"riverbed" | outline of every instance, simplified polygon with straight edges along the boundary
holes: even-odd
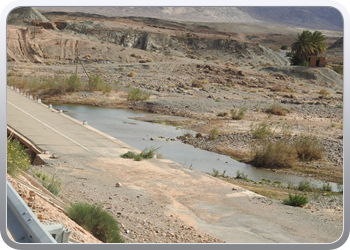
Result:
[[[239,162],[227,156],[196,148],[190,145],[185,144],[175,138],[189,131],[185,131],[179,127],[155,123],[146,122],[135,120],[134,118],[146,116],[147,113],[135,111],[100,107],[76,105],[54,105],[54,108],[64,110],[66,114],[80,121],[85,121],[91,126],[130,145],[131,146],[140,150],[152,147],[159,148],[157,152],[161,154],[163,158],[171,160],[191,169],[211,173],[217,170],[219,174],[225,173],[225,175],[235,177],[238,171],[248,176],[248,179],[258,182],[264,179],[273,182],[278,181],[285,185],[291,184],[296,186],[302,181],[308,181],[313,185],[321,188],[324,182],[309,178],[272,172],[272,171],[257,168],[247,164]],[[337,189],[336,183],[331,183],[333,190]]]

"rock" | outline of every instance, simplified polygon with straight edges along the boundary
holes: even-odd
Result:
[[[54,154],[53,154],[49,157],[52,159],[58,159],[58,156]]]
[[[118,182],[114,185],[117,187],[121,187],[123,185],[119,182]]]

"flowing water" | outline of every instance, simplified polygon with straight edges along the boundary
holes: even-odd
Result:
[[[54,105],[54,108],[67,111],[66,114],[82,122],[85,120],[91,126],[128,144],[133,147],[143,151],[147,147],[160,147],[158,151],[165,158],[181,164],[185,167],[209,173],[213,173],[214,168],[221,174],[225,171],[226,175],[236,177],[237,171],[244,172],[250,179],[258,182],[264,179],[272,182],[279,181],[286,185],[289,183],[296,186],[302,181],[309,181],[313,186],[322,187],[323,182],[304,177],[283,174],[253,167],[253,166],[236,161],[227,156],[199,149],[176,140],[176,137],[182,135],[183,131],[179,128],[162,124],[153,123],[138,121],[131,118],[146,116],[145,113],[119,109],[74,105]],[[337,184],[331,183],[333,190],[337,190]]]

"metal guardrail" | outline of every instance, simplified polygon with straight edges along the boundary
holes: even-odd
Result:
[[[37,218],[8,181],[7,182],[7,227],[13,238],[16,242],[21,243],[68,243],[70,233],[69,229],[64,230],[62,225],[59,224],[46,226],[41,224]]]

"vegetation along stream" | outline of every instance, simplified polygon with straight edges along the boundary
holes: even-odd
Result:
[[[132,118],[145,116],[145,113],[119,109],[74,105],[54,105],[54,108],[66,111],[66,114],[73,118],[83,122],[85,120],[91,126],[126,143],[135,148],[141,150],[152,147],[159,148],[158,152],[165,158],[181,164],[185,167],[204,172],[211,173],[215,170],[222,174],[225,170],[225,175],[235,177],[238,171],[247,175],[249,179],[254,181],[269,180],[273,182],[278,181],[285,185],[291,184],[296,186],[302,181],[307,181],[315,187],[322,187],[324,182],[309,178],[278,173],[254,167],[248,164],[239,162],[227,156],[199,149],[181,142],[176,139],[177,136],[181,136],[184,132],[181,128],[162,124],[152,123],[134,120]],[[335,192],[338,184],[330,183]]]

